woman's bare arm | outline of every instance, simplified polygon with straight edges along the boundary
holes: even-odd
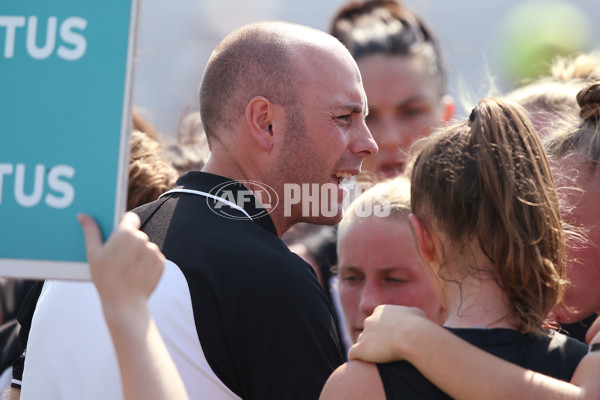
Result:
[[[600,353],[591,353],[584,358],[577,369],[571,383],[563,382],[529,370],[524,369],[481,350],[454,335],[423,317],[422,312],[407,307],[386,305],[377,307],[372,315],[365,322],[365,328],[356,345],[351,348],[349,358],[373,362],[386,362],[403,359],[408,360],[433,383],[454,398],[466,400],[520,398],[547,400],[552,399],[589,399],[596,400],[600,389]],[[593,340],[600,342],[600,334]]]
[[[339,399],[350,400],[361,400],[365,399],[376,400],[385,400],[386,398],[382,382],[375,364],[367,363],[359,361],[350,361],[337,368],[329,378],[326,383],[320,396],[320,400],[335,400]]]

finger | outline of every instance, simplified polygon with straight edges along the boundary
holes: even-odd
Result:
[[[86,251],[88,255],[88,259],[96,253],[102,244],[102,236],[99,228],[97,224],[94,219],[90,216],[82,213],[77,216],[79,222],[82,228],[84,236]]]
[[[125,213],[121,220],[120,225],[121,228],[135,228],[136,230],[140,228],[141,222],[138,215],[132,212],[128,212],[126,213]]]
[[[348,353],[348,359],[351,360],[355,360],[360,359],[360,345],[357,343],[350,348],[350,349]]]

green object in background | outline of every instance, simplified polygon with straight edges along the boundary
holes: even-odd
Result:
[[[581,52],[587,51],[591,43],[591,20],[582,10],[575,5],[562,1],[530,1],[522,3],[513,8],[499,24],[496,32],[495,61],[502,71],[503,79],[513,84],[546,75],[553,60],[558,56],[565,56]]]

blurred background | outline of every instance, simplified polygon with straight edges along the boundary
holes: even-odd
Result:
[[[566,55],[600,48],[600,24],[595,23],[600,16],[600,0],[404,0],[404,4],[421,15],[439,37],[445,54],[449,77],[449,90],[459,103],[458,116],[462,116],[478,99],[492,93],[501,93],[544,72],[556,54]],[[158,0],[140,0],[136,65],[134,83],[134,103],[146,118],[168,137],[174,137],[181,115],[198,110],[197,91],[205,65],[212,50],[229,32],[249,22],[273,19],[294,22],[327,31],[332,17],[345,0],[173,0],[169,2]]]

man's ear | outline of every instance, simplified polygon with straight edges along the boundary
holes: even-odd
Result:
[[[427,225],[422,222],[418,217],[411,213],[409,216],[409,220],[412,226],[415,233],[416,238],[418,247],[422,257],[425,262],[430,262],[435,260],[436,255],[436,251],[435,242],[432,233]]]
[[[275,111],[274,105],[266,98],[262,96],[257,96],[252,98],[246,107],[245,114],[247,125],[252,136],[256,142],[264,151],[268,152],[272,149],[274,141],[273,128],[273,123]]]
[[[448,95],[445,95],[442,99],[443,108],[442,117],[442,122],[448,122],[455,115],[456,111],[456,104],[452,96]]]

